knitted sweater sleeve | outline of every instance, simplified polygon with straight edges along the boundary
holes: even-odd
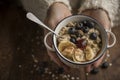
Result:
[[[120,11],[119,4],[119,0],[85,0],[81,7],[80,6],[80,10],[81,12],[87,9],[96,9],[100,8],[106,11],[107,12],[111,22],[111,27],[118,26],[120,23],[119,24],[120,18],[120,13],[119,15]]]
[[[45,0],[48,4],[49,6],[54,3],[57,2],[61,2],[64,3],[71,11],[71,7],[69,1],[69,0]]]
[[[44,20],[46,16],[47,11],[49,7],[50,6],[54,3],[56,2],[60,2],[66,5],[66,7],[67,5],[70,10],[71,10],[71,9],[70,5],[69,0],[20,0],[24,9],[29,12],[30,12],[34,13],[37,17],[43,21],[44,21]]]

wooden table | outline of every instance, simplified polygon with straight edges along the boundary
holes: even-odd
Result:
[[[100,72],[99,73],[95,75],[89,74],[89,76],[86,76],[84,69],[85,68],[75,69],[71,69],[70,71],[66,72],[61,72],[62,69],[57,66],[54,62],[52,62],[47,54],[46,49],[43,43],[43,29],[41,28],[36,24],[30,21],[25,18],[25,11],[18,7],[12,6],[10,7],[4,7],[0,9],[1,10],[0,13],[0,80],[120,80],[120,52],[119,46],[120,48],[120,31],[120,27],[117,27],[113,29],[113,31],[116,35],[117,39],[117,41],[116,45],[112,48],[111,47],[110,52],[111,56],[109,62],[112,62],[113,65],[107,69],[103,69],[99,68],[100,70]],[[40,71],[43,70],[42,66],[44,67],[45,71]]]

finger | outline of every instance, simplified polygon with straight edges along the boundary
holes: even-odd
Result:
[[[61,61],[55,53],[48,51],[48,54],[55,63],[59,65],[57,66],[63,67],[66,71],[69,70],[69,67],[62,62]]]
[[[58,16],[58,18],[55,22],[54,20],[55,24],[56,25],[62,20],[67,17],[73,15],[70,13],[66,14],[63,15],[65,16]]]
[[[64,17],[67,17],[72,15],[71,11],[70,13],[64,15]]]
[[[102,62],[105,55],[105,53],[100,59],[93,64],[93,65],[95,68],[99,67]],[[106,52],[108,52],[107,50]]]
[[[55,21],[51,19],[49,21],[48,19],[47,26],[50,27],[52,29],[54,29],[56,25]]]
[[[87,65],[85,68],[85,72],[89,72],[88,73],[92,70],[92,68],[91,64]]]

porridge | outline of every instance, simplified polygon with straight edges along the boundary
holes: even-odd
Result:
[[[84,21],[76,22],[71,22],[69,23],[60,30],[59,35],[63,37],[58,37],[57,40],[58,48],[61,54],[67,58],[73,61],[78,62],[82,62],[89,61],[95,58],[98,54],[101,48],[102,43],[101,38],[101,36],[99,30],[97,30],[95,26],[97,26],[96,23],[92,22],[94,21],[85,20]]]

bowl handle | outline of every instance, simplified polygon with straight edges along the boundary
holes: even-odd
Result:
[[[106,32],[110,34],[113,39],[113,43],[112,44],[108,44],[107,47],[108,48],[110,48],[114,46],[116,42],[116,37],[114,33],[109,30],[106,30]]]
[[[55,51],[54,47],[50,47],[47,42],[48,35],[49,36],[53,33],[51,32],[50,32],[46,34],[44,38],[44,44],[47,49],[54,52]]]

